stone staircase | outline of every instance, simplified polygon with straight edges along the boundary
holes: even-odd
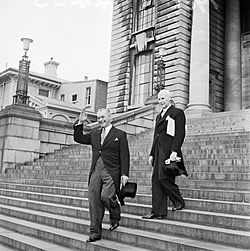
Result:
[[[220,127],[219,131],[208,132],[205,121],[196,122],[189,121],[192,126],[184,144],[183,151],[187,168],[189,172],[189,177],[178,177],[178,182],[185,200],[186,206],[184,210],[174,212],[170,210],[166,220],[142,220],[141,215],[148,213],[151,208],[151,168],[147,163],[148,154],[152,141],[152,131],[129,137],[131,160],[130,180],[138,182],[138,193],[134,199],[126,199],[126,206],[122,207],[122,215],[121,226],[113,232],[109,232],[108,214],[105,213],[102,240],[94,243],[86,243],[89,227],[89,218],[87,194],[87,180],[91,159],[91,150],[89,146],[74,145],[47,155],[43,158],[31,163],[8,170],[0,176],[0,243],[16,250],[102,250],[136,250],[177,250],[198,251],[212,250],[216,251],[225,250],[250,250],[250,174],[249,170],[250,160],[250,131],[237,128],[227,131]],[[200,130],[196,135],[194,128]],[[220,122],[215,118],[215,124]],[[205,134],[200,133],[204,130]]]

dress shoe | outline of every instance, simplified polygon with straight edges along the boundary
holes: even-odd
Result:
[[[166,219],[166,216],[164,215],[156,215],[152,213],[150,213],[141,217],[143,218],[141,219]]]
[[[117,227],[118,229],[119,223],[120,222],[113,222],[115,223],[111,223],[110,226],[109,230],[112,231],[116,229]]]
[[[100,238],[102,237],[98,237],[92,238],[94,237],[90,237],[85,241],[88,242],[94,242],[102,239]]]
[[[174,206],[172,209],[172,211],[182,210],[184,207],[184,205],[179,205],[181,206]]]

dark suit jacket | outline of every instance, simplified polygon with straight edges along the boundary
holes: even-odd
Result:
[[[112,177],[115,183],[116,189],[119,199],[120,199],[119,195],[120,189],[120,179],[121,175],[129,176],[130,157],[128,145],[127,137],[125,132],[116,128],[112,126],[102,145],[100,144],[101,138],[101,130],[94,129],[89,133],[83,135],[82,129],[83,131],[83,125],[74,126],[74,141],[83,144],[92,145],[92,163],[89,176],[89,180],[94,169],[96,165],[98,158],[101,157],[105,166]],[[123,201],[120,202],[123,204]]]
[[[177,152],[177,156],[183,158],[181,149],[185,136],[185,127],[186,121],[184,112],[180,109],[173,106],[170,107],[166,112],[162,118],[160,114],[157,115],[156,120],[154,136],[153,144],[151,150],[150,155],[154,157],[154,161],[153,165],[164,166],[165,159],[169,159],[171,152],[173,151]],[[172,136],[166,133],[169,121],[167,120],[168,116],[174,120],[175,125],[174,136]],[[183,164],[184,174],[187,175],[187,172]]]

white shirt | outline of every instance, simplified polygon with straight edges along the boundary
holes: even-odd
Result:
[[[161,117],[163,117],[167,110],[170,108],[171,104],[169,106],[163,109],[161,113]]]
[[[107,136],[112,127],[112,124],[111,124],[105,128],[105,136]]]

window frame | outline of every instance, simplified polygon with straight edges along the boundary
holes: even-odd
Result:
[[[60,94],[60,101],[65,102],[65,94]],[[62,97],[63,97],[63,98],[62,99]]]
[[[78,96],[76,92],[75,94],[73,94],[71,95],[71,99],[72,103],[74,103],[78,102]],[[74,101],[73,98],[75,95],[76,97],[76,99]]]
[[[91,106],[91,102],[92,100],[91,96],[92,94],[92,90],[91,86],[89,86],[85,88],[85,95],[84,100],[85,106]],[[89,94],[88,95],[88,90],[90,90]]]
[[[38,88],[38,95],[41,96],[49,98],[50,96],[50,90],[41,88]],[[44,95],[40,93],[40,91],[45,92],[49,95]]]
[[[155,2],[154,0],[150,0],[151,3],[148,6],[144,7],[140,7],[140,3],[141,4],[143,5],[143,1],[145,2],[145,0],[136,0],[138,1],[134,1],[133,5],[133,9],[135,10],[133,14],[133,33],[137,33],[141,31],[149,29],[155,26]],[[146,22],[146,23],[150,23],[150,25],[146,25],[145,23],[146,16],[148,18],[150,15],[150,21]],[[149,14],[144,14],[150,11],[149,10],[152,12]],[[141,25],[140,27],[139,23],[141,19]],[[142,18],[139,16],[143,15],[143,17]]]
[[[146,98],[150,97],[153,93],[154,68],[154,51],[155,50],[152,49],[145,51],[133,55],[133,66],[131,78],[131,83],[129,103],[130,106],[138,106],[143,105]],[[148,78],[149,80],[142,83],[134,84],[141,78]],[[148,86],[148,92],[142,92],[141,93],[140,88],[144,88],[147,86],[142,86],[147,84]],[[144,62],[143,57],[147,57],[145,56],[149,55],[149,59],[148,63],[146,58]],[[148,67],[148,72],[144,69]],[[137,63],[137,57],[139,62]],[[139,100],[142,98],[144,100]]]

